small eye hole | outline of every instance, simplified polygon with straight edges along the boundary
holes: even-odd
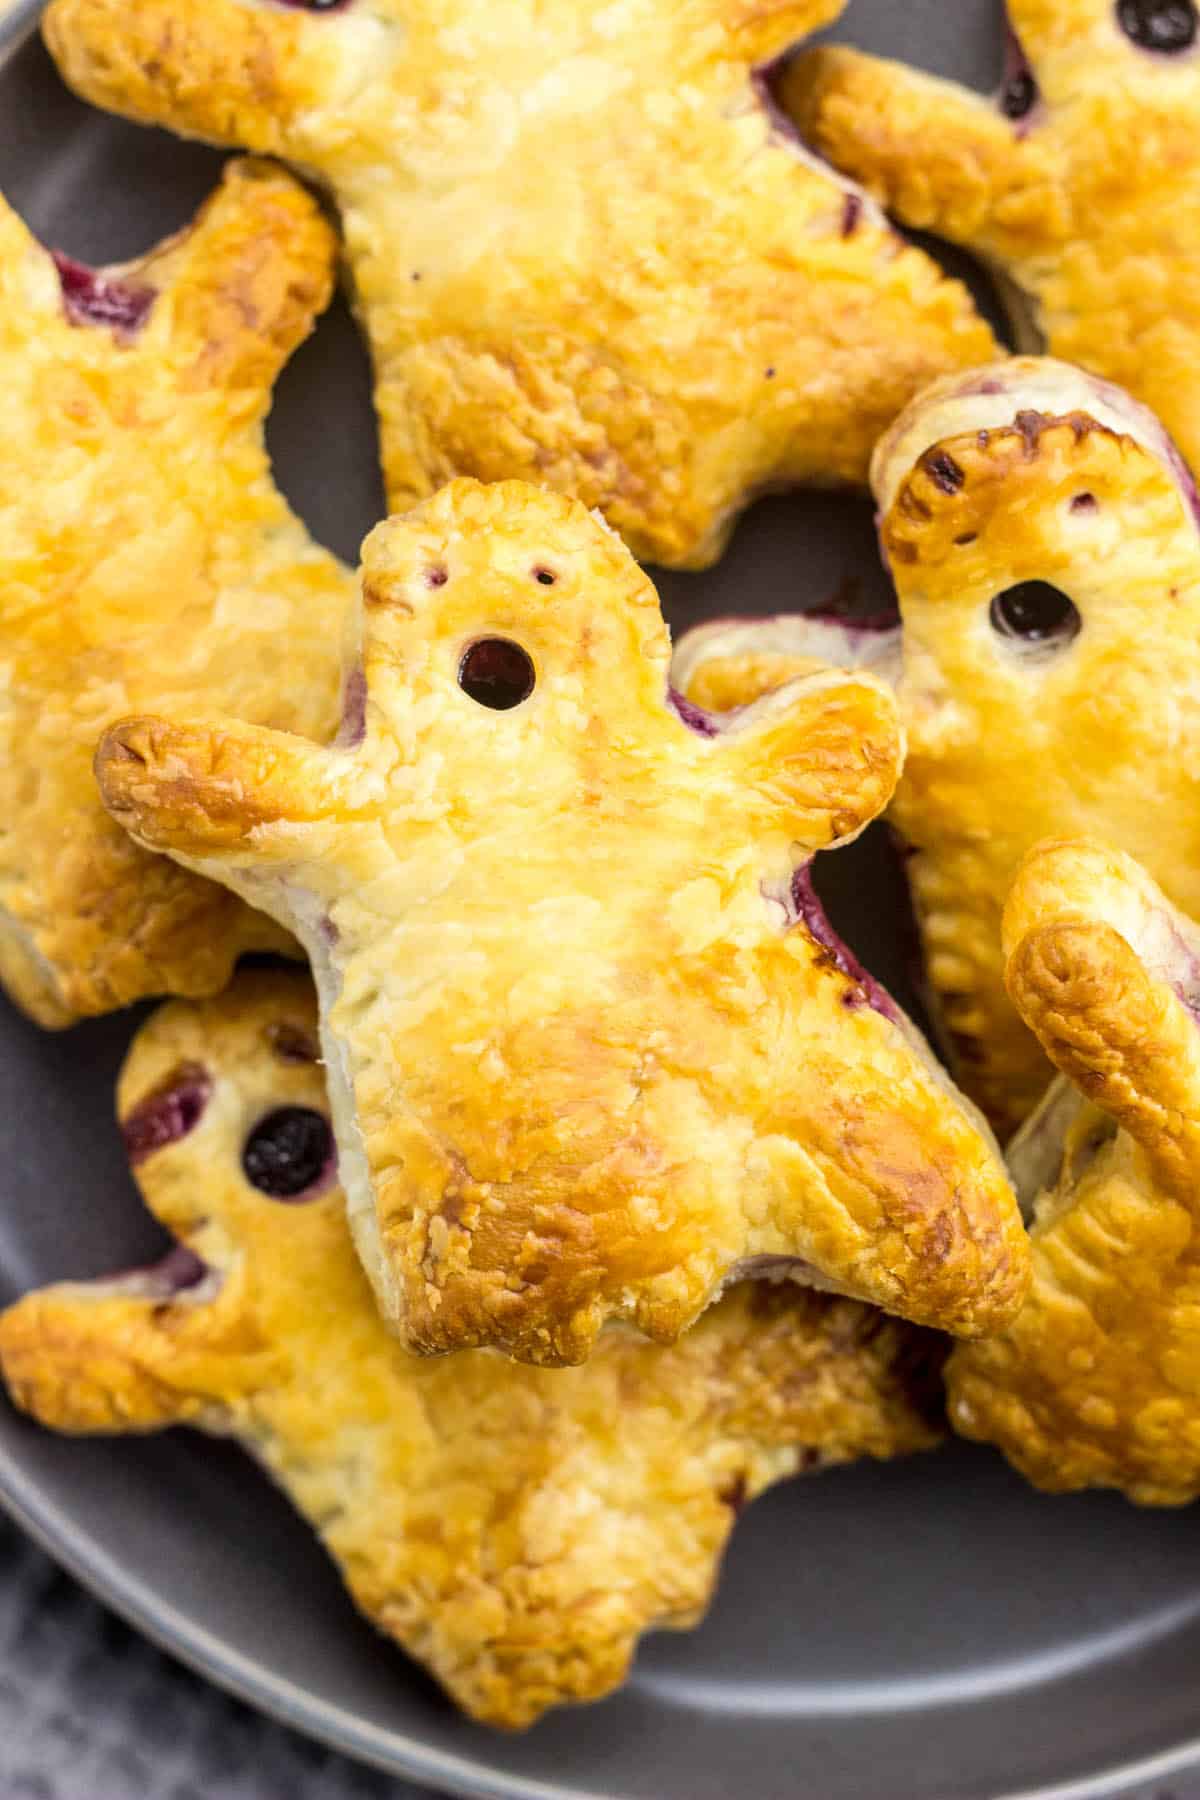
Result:
[[[462,657],[458,673],[458,682],[464,693],[479,704],[493,710],[509,710],[521,704],[533,691],[536,678],[533,663],[527,652],[518,643],[502,638],[484,638],[471,645]]]
[[[273,1199],[292,1200],[308,1195],[322,1179],[332,1175],[335,1165],[335,1147],[330,1123],[322,1114],[310,1108],[284,1107],[271,1111],[253,1128],[242,1149],[242,1168],[250,1184]]]
[[[1069,597],[1050,584],[1042,581],[1028,581],[1011,587],[991,600],[990,615],[991,626],[1001,636],[1027,644],[1064,646],[1078,636],[1082,623],[1079,612]]]
[[[534,576],[538,583],[544,586],[554,586],[558,578],[554,571],[545,566],[538,566],[533,570]]]
[[[1144,49],[1165,54],[1176,54],[1192,47],[1197,35],[1197,12],[1192,0],[1118,0],[1116,11],[1120,28],[1131,41]]]
[[[136,1167],[157,1151],[179,1142],[198,1126],[212,1093],[213,1079],[205,1068],[195,1062],[186,1062],[179,1065],[123,1118],[121,1130],[130,1165]]]
[[[1013,72],[1005,82],[1000,95],[1000,107],[1005,116],[1013,121],[1023,119],[1031,112],[1038,98],[1037,83],[1029,68],[1022,68]]]

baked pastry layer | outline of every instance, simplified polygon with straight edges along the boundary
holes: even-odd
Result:
[[[352,590],[347,571],[311,540],[274,485],[262,436],[274,378],[330,297],[334,236],[309,194],[279,168],[239,161],[189,230],[122,269],[90,270],[44,251],[0,200],[0,938],[0,981],[41,1024],[57,1027],[162,991],[197,995],[220,990],[242,950],[287,946],[277,927],[217,887],[134,845],[106,814],[95,787],[91,760],[102,729],[129,709],[175,701],[189,707],[216,705],[256,722],[324,734],[337,728],[340,638]]]
[[[867,188],[898,220],[969,248],[999,274],[1011,299],[1025,348],[1039,347],[1126,387],[1162,418],[1194,466],[1200,465],[1200,80],[1195,11],[1188,0],[1178,5],[1115,4],[1113,0],[1009,0],[1010,44],[1004,84],[995,98],[841,46],[821,47],[795,60],[781,87],[781,98],[807,142]]]
[[[741,1508],[774,1480],[862,1455],[888,1457],[929,1446],[940,1437],[940,1340],[848,1301],[763,1282],[736,1288],[675,1347],[653,1346],[620,1329],[607,1334],[586,1369],[530,1370],[486,1350],[448,1359],[411,1358],[383,1329],[349,1239],[330,1143],[313,996],[305,976],[285,972],[243,974],[219,1001],[165,1006],[138,1035],[121,1079],[118,1105],[146,1203],[180,1242],[159,1267],[99,1283],[65,1283],[28,1296],[0,1317],[0,1365],[15,1401],[51,1427],[72,1432],[142,1432],[181,1422],[237,1438],[263,1463],[321,1535],[364,1614],[426,1664],[465,1710],[494,1726],[526,1726],[555,1703],[598,1698],[620,1683],[643,1630],[695,1625],[706,1608],[727,1534]]]
[[[1013,1161],[1032,1185],[1034,1286],[1018,1319],[990,1343],[956,1350],[947,1368],[952,1420],[962,1434],[995,1443],[1029,1479],[1042,1488],[1116,1487],[1143,1504],[1182,1504],[1200,1495],[1200,1270],[1196,1226],[1200,1170],[1200,927],[1180,913],[1132,859],[1091,839],[1061,839],[1042,844],[1022,864],[1003,918],[1007,974],[1013,1001],[1063,1076],[1015,1146]]]
[[[96,764],[107,805],[138,839],[224,881],[300,934],[316,970],[351,1223],[384,1312],[413,1348],[434,1352],[493,1344],[531,1362],[581,1362],[610,1317],[672,1341],[738,1276],[765,1264],[957,1332],[992,1330],[1020,1304],[1027,1272],[1024,1232],[997,1153],[900,1012],[831,933],[806,874],[813,853],[854,837],[891,797],[903,750],[891,691],[874,677],[825,672],[796,681],[723,725],[668,692],[669,645],[654,588],[617,537],[578,503],[526,485],[461,482],[371,534],[364,551],[361,668],[348,681],[344,739],[335,748],[218,719],[134,717],[107,733]]]
[[[135,118],[289,158],[326,181],[341,210],[354,295],[372,345],[389,504],[403,511],[456,475],[543,482],[602,510],[642,559],[698,567],[718,556],[737,512],[765,484],[862,482],[873,441],[915,391],[939,373],[987,359],[994,342],[963,288],[895,235],[874,206],[805,150],[774,103],[761,64],[840,11],[839,0],[611,0],[601,8],[566,0],[353,0],[325,11],[219,0],[53,0],[45,36],[68,82],[89,100]]]
[[[1047,1061],[1005,994],[999,925],[1005,897],[1021,858],[1037,841],[1055,832],[1095,834],[1139,857],[1177,905],[1200,915],[1200,830],[1192,772],[1200,755],[1200,553],[1195,486],[1158,421],[1117,389],[1052,360],[1016,358],[939,384],[917,400],[879,443],[872,469],[884,548],[904,621],[873,632],[851,623],[794,618],[718,623],[686,636],[677,649],[674,679],[695,699],[726,706],[754,697],[801,668],[866,668],[895,683],[909,754],[889,815],[904,838],[932,994],[956,1074],[1003,1132],[1014,1127],[1034,1106],[1048,1079]]]

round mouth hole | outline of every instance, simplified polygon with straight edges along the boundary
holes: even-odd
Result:
[[[533,662],[526,651],[514,641],[502,638],[484,638],[471,645],[463,655],[458,672],[458,681],[463,692],[480,705],[498,711],[509,710],[521,704],[533,691],[536,679]]]
[[[242,1150],[242,1166],[248,1182],[272,1199],[289,1200],[311,1196],[314,1189],[334,1170],[336,1153],[331,1127],[324,1115],[310,1108],[284,1107],[269,1112],[251,1131]]]
[[[1140,47],[1157,53],[1176,54],[1191,48],[1197,36],[1197,12],[1192,0],[1118,0],[1116,11],[1120,28],[1129,39]]]
[[[1066,594],[1050,584],[1042,581],[1030,581],[1015,585],[993,598],[990,609],[990,622],[997,634],[1007,639],[1027,644],[1062,646],[1072,641],[1079,633],[1082,623],[1078,609]]]

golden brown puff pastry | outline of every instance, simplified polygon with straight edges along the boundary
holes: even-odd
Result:
[[[964,290],[896,236],[872,204],[803,151],[753,67],[840,11],[840,0],[548,0],[353,0],[324,12],[227,0],[56,0],[47,13],[47,39],[67,80],[90,101],[200,137],[283,154],[327,180],[342,210],[355,294],[374,352],[391,509],[405,510],[456,474],[543,482],[601,509],[643,559],[698,567],[718,556],[738,509],[766,483],[863,481],[872,442],[918,388],[943,371],[986,360],[994,343]]]
[[[1178,1504],[1200,1496],[1200,927],[1178,912],[1132,859],[1091,839],[1061,839],[1038,846],[1021,866],[1004,917],[1004,940],[1012,999],[1063,1075],[1013,1144],[1012,1167],[1035,1209],[1032,1236],[1034,1280],[1030,1298],[1014,1324],[992,1342],[955,1354],[948,1369],[952,1418],[960,1433],[995,1443],[1028,1478],[1045,1489],[1117,1486],[1141,1504]]]
[[[39,1022],[54,1027],[164,991],[196,994],[219,990],[241,950],[282,945],[278,929],[215,886],[137,848],[105,813],[90,767],[100,731],[123,712],[175,698],[184,707],[217,706],[259,722],[324,734],[337,721],[340,635],[353,589],[347,570],[312,542],[274,486],[262,435],[273,379],[329,298],[334,238],[309,195],[285,173],[264,164],[235,163],[190,230],[125,268],[93,271],[43,251],[0,200],[0,957],[0,981]]]
[[[796,61],[782,84],[782,99],[809,143],[866,186],[899,220],[969,247],[1010,282],[1027,349],[1038,346],[1125,386],[1160,414],[1194,465],[1200,465],[1200,53],[1193,0],[1007,0],[1013,30],[1007,78],[997,98],[986,98],[950,82],[842,47],[820,48]]]
[[[531,486],[460,481],[366,541],[360,667],[349,676],[346,713],[360,712],[359,740],[333,748],[224,720],[133,718],[106,734],[96,764],[107,805],[139,840],[225,882],[299,933],[317,972],[351,1223],[384,1312],[413,1349],[438,1352],[492,1344],[530,1362],[581,1362],[609,1317],[671,1341],[740,1273],[781,1266],[918,1320],[970,1334],[997,1328],[1020,1303],[1028,1274],[1025,1235],[1000,1160],[903,1017],[830,936],[804,870],[814,851],[854,837],[891,797],[903,748],[892,693],[875,679],[826,672],[782,689],[723,729],[668,695],[669,642],[654,588],[613,532],[576,502]]]
[[[850,1301],[765,1282],[738,1286],[675,1347],[657,1347],[614,1329],[584,1370],[530,1370],[487,1350],[449,1359],[412,1358],[383,1330],[347,1233],[317,1059],[316,1012],[308,980],[297,972],[243,974],[217,1002],[165,1006],[137,1037],[118,1096],[126,1140],[149,1206],[181,1242],[160,1267],[98,1283],[62,1284],[31,1295],[0,1317],[0,1364],[16,1401],[46,1424],[71,1432],[142,1432],[181,1422],[237,1437],[260,1459],[319,1531],[363,1613],[426,1664],[467,1712],[496,1726],[526,1726],[554,1703],[598,1698],[620,1683],[643,1630],[694,1626],[705,1611],[727,1534],[742,1505],[783,1476],[865,1455],[889,1457],[935,1444],[940,1435],[940,1340]]]
[[[866,667],[896,683],[909,754],[890,815],[912,851],[908,863],[933,992],[958,1077],[1002,1129],[1026,1117],[1050,1078],[1044,1056],[1005,996],[1000,938],[1000,913],[1019,860],[1032,845],[1056,830],[1097,834],[1139,857],[1179,906],[1200,916],[1200,810],[1195,801],[1200,760],[1200,558],[1195,489],[1154,416],[1105,383],[1047,359],[1015,359],[930,389],[901,418],[876,451],[873,482],[904,627],[875,631],[801,618],[709,626],[680,640],[674,679],[695,700],[721,708],[751,698],[800,667]]]

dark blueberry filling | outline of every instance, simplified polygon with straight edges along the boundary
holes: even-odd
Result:
[[[533,663],[527,652],[512,640],[488,637],[473,644],[465,653],[460,664],[458,676],[459,685],[468,696],[479,704],[493,710],[509,710],[521,704],[533,691],[536,679]]]
[[[1039,96],[1035,77],[1020,42],[1010,28],[1007,35],[1004,76],[998,99],[1001,111],[1011,120],[1018,121],[1027,117],[1036,105]]]
[[[862,636],[885,634],[896,630],[902,625],[898,608],[883,609],[872,613],[856,613],[840,609],[836,598],[826,607],[806,613],[805,617],[814,622],[838,627],[850,639]]]
[[[834,929],[813,886],[810,867],[806,864],[794,872],[791,889],[791,905],[796,921],[803,924],[811,938],[826,951],[835,967],[854,984],[845,997],[845,1004],[852,1009],[866,1004],[893,1022],[899,1017],[898,1008],[890,995],[863,966]]]
[[[136,1167],[157,1151],[179,1141],[193,1130],[200,1120],[212,1091],[212,1078],[200,1064],[186,1063],[177,1067],[160,1086],[137,1104],[120,1124],[129,1164]]]
[[[158,1301],[164,1302],[199,1285],[211,1272],[209,1266],[189,1248],[177,1243],[155,1263],[121,1271],[99,1279],[98,1285],[104,1287],[136,1283],[139,1292]]]
[[[1082,492],[1073,497],[1070,508],[1071,512],[1081,512],[1093,510],[1097,508],[1098,503],[1094,495],[1089,492]]]
[[[1041,581],[1027,581],[1010,588],[993,599],[989,614],[991,625],[998,635],[1029,644],[1066,646],[1078,635],[1082,625],[1080,614],[1072,601],[1056,587]]]
[[[208,1265],[185,1245],[176,1245],[156,1264],[145,1272],[169,1294],[177,1294],[199,1285],[209,1273]]]
[[[549,587],[556,584],[557,576],[552,570],[544,566],[538,566],[533,572],[535,580],[541,585]]]
[[[1197,12],[1192,0],[1117,0],[1117,18],[1121,29],[1130,40],[1144,49],[1165,54],[1176,54],[1192,47],[1197,35]]]
[[[1015,71],[1005,82],[1000,92],[1000,106],[1007,118],[1019,120],[1027,116],[1036,102],[1038,92],[1035,78],[1029,69]]]
[[[311,1108],[281,1107],[267,1114],[252,1130],[243,1148],[242,1167],[251,1184],[272,1198],[284,1200],[311,1197],[312,1189],[326,1185],[336,1166],[336,1152],[331,1128],[325,1116]]]
[[[84,326],[105,326],[125,337],[132,337],[145,323],[156,297],[154,290],[147,287],[137,288],[112,279],[60,253],[54,253],[54,261],[59,275],[66,314],[72,324]]]
[[[342,715],[337,740],[339,747],[354,748],[361,744],[365,736],[367,691],[366,677],[363,669],[355,669],[347,675],[344,685],[342,699]]]
[[[671,688],[668,693],[668,703],[686,727],[702,736],[711,738],[719,735],[719,727],[712,714],[690,701],[678,690]]]
[[[806,144],[797,125],[779,97],[777,86],[788,59],[786,52],[768,63],[760,65],[751,71],[751,88],[755,99],[765,115],[772,138],[809,151],[811,147]]]
[[[863,200],[858,194],[851,193],[846,195],[843,205],[841,233],[843,240],[853,236],[859,224],[863,210]]]

